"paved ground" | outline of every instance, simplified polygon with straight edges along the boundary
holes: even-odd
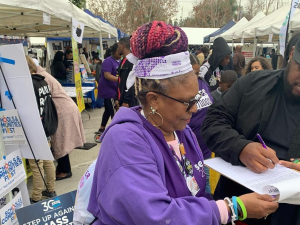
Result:
[[[84,150],[74,149],[70,155],[70,159],[71,163],[73,176],[71,178],[60,181],[56,181],[56,191],[58,195],[60,195],[77,189],[77,186],[81,177],[85,172],[89,165],[97,158],[100,148],[100,144],[96,144],[98,145],[89,150]],[[98,130],[100,126],[101,121],[103,112],[104,109],[95,109],[93,110],[89,108],[87,110],[91,117],[89,121],[88,113],[82,112],[83,123],[85,131],[86,139],[88,143],[95,143],[94,138],[94,132]],[[32,178],[28,178],[28,188],[30,196],[32,192]]]

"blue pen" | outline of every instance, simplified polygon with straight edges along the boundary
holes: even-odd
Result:
[[[257,134],[257,137],[262,146],[266,149],[267,149],[267,147],[265,143],[260,135],[261,134]],[[266,158],[273,163],[274,165],[274,162],[270,159]]]

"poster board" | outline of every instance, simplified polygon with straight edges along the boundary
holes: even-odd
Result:
[[[91,73],[91,71],[88,63],[84,54],[80,54],[80,60],[81,64],[84,64],[84,66],[87,72],[90,73]]]
[[[72,38],[72,42],[73,60],[73,70],[75,79],[76,95],[77,105],[80,112],[82,112],[85,108],[84,98],[83,95],[82,90],[81,75],[79,66],[78,47],[77,43],[74,38]]]
[[[17,110],[7,110],[3,111],[0,111],[0,120],[4,143],[6,145],[26,145],[27,143],[26,139],[20,120]]]
[[[76,194],[76,190],[50,199],[45,200],[29,206],[18,209],[16,212],[19,224],[52,225],[61,224],[73,224],[73,217]]]
[[[9,61],[9,63],[0,63],[16,107],[25,132],[28,138],[28,140],[37,159],[48,160],[54,160],[53,156],[49,147],[40,117],[33,87],[31,75],[29,72],[28,66],[26,61],[22,44],[10,45],[0,46],[0,52],[1,56]],[[7,110],[15,109],[11,99],[1,71],[0,72],[0,91],[3,108]],[[22,156],[24,158],[33,159],[33,155],[28,145],[20,145],[16,148],[21,150]],[[5,150],[9,151],[10,145],[9,147]]]
[[[0,198],[4,197],[7,194],[15,187],[19,185],[20,183],[26,179],[26,174],[23,163],[20,150],[18,150],[13,152],[6,156],[3,156],[3,158],[0,162],[0,185],[1,183],[0,190]]]
[[[16,210],[23,207],[23,202],[21,192],[19,192],[13,199],[2,208],[0,210],[1,225],[19,225],[16,214]]]

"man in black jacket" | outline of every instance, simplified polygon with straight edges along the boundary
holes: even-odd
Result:
[[[127,55],[131,53],[130,48],[130,38],[128,37],[124,37],[119,40],[118,47],[119,54],[124,56],[119,66],[118,71],[119,76],[118,80],[118,84],[117,99],[119,102],[119,106],[127,107],[131,107],[139,105],[137,100],[135,96],[135,90],[134,86],[132,87],[127,91],[126,83],[127,81],[128,76],[131,71],[133,67],[133,64],[128,61],[126,57]]]
[[[285,70],[273,71],[259,71],[248,74],[240,79],[226,92],[222,96],[219,101],[212,105],[202,126],[202,136],[208,147],[219,156],[234,165],[243,165],[255,172],[258,173],[274,168],[274,164],[278,163],[279,159],[288,161],[292,158],[300,158],[300,42],[298,40],[293,56]],[[279,209],[272,215],[268,216],[266,220],[249,220],[245,222],[250,225],[254,224],[273,225],[300,225],[300,206],[284,204],[280,204]],[[221,177],[215,193],[215,198],[223,198],[227,196],[240,195],[251,191],[224,177]],[[256,138],[257,132],[261,135],[269,149],[263,148]]]

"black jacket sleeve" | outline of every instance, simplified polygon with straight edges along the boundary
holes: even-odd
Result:
[[[123,102],[124,103],[130,104],[133,100],[134,97],[135,99],[135,87],[133,86],[126,92]]]
[[[240,107],[240,103],[243,96],[243,92],[246,88],[251,78],[250,76],[245,76],[244,78],[238,79],[232,87],[228,91],[223,94],[220,99],[211,106],[208,110],[207,116],[203,123],[202,128],[202,136],[206,144],[210,150],[214,152],[225,160],[229,162],[234,165],[238,165],[242,163],[239,160],[239,155],[242,150],[245,146],[252,141],[246,139],[243,135],[240,135],[236,129],[236,120]]]

